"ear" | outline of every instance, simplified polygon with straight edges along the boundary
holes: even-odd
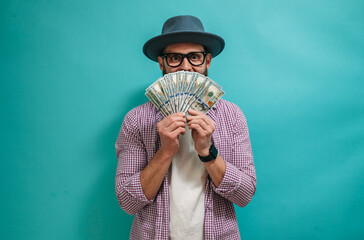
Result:
[[[158,56],[158,61],[160,69],[163,71],[164,66],[163,59],[161,56]]]
[[[204,61],[206,61],[206,65],[207,69],[209,69],[211,64],[212,56],[209,52],[206,56],[206,60]]]

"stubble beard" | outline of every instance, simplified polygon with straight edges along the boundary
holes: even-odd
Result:
[[[207,77],[208,76],[208,72],[206,68],[205,68],[203,72],[197,72],[204,75]],[[162,69],[163,77],[166,73],[167,75],[166,69],[163,65],[163,71]]]

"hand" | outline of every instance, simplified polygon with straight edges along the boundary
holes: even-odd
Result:
[[[185,124],[186,122],[185,113],[176,113],[168,116],[159,122],[157,125],[158,132],[161,140],[161,146],[160,150],[169,156],[172,157],[176,154],[179,148],[179,143],[178,136],[185,133]]]
[[[189,109],[188,112],[191,115],[187,117],[187,124],[190,130],[191,128],[192,130],[192,137],[195,143],[195,148],[197,152],[200,156],[205,156],[209,155],[209,149],[211,145],[211,138],[213,133],[215,129],[215,124],[213,120],[209,118],[206,114],[202,113],[202,112],[191,109]]]

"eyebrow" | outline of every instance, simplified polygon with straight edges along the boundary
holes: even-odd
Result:
[[[192,51],[188,53],[197,52],[203,52],[210,53],[206,50],[205,46],[201,46],[203,47],[203,50],[197,51]],[[162,51],[162,54],[161,55],[169,54],[170,53],[166,53],[165,50],[166,49],[165,47]],[[170,52],[173,53],[179,53],[177,52]]]

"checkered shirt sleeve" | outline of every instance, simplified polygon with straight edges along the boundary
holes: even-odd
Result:
[[[223,128],[222,123],[226,126],[224,128],[230,129],[230,137],[224,135],[220,132],[218,147],[222,150],[220,154],[221,154],[226,163],[226,167],[225,174],[218,188],[211,182],[211,186],[215,192],[237,205],[237,206],[242,207],[246,206],[251,200],[255,193],[256,187],[256,175],[248,129],[246,119],[239,107],[231,103],[226,105],[226,111],[220,112],[218,116],[216,116],[217,124],[216,128]],[[226,151],[227,149],[231,151],[228,154]]]
[[[116,192],[117,198],[122,209],[128,214],[133,215],[146,205],[154,201],[152,200],[148,200],[143,192],[140,181],[140,172],[143,170],[147,163],[147,152],[140,135],[139,128],[136,115],[136,111],[131,111],[125,116],[121,130],[115,146],[118,160],[119,163],[117,167],[116,180]]]

